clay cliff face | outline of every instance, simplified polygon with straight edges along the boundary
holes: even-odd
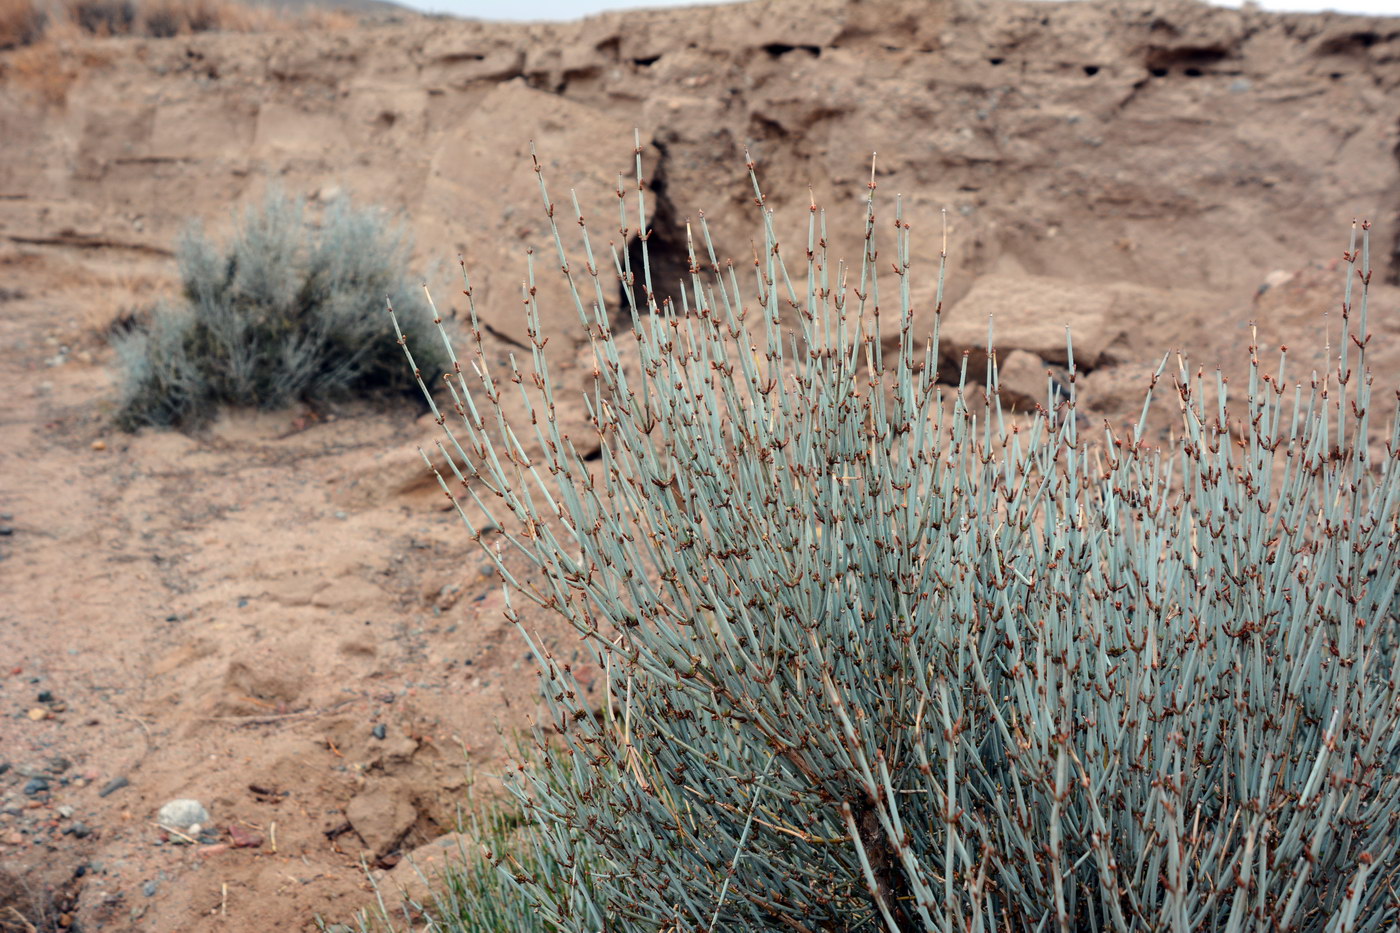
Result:
[[[1084,285],[1124,283],[1146,290],[1113,311],[1106,359],[1190,345],[1215,315],[1246,306],[1269,272],[1337,256],[1353,216],[1378,221],[1380,279],[1396,279],[1399,212],[1400,20],[1216,9],[1190,2],[1001,3],[761,0],[739,5],[606,15],[576,23],[513,25],[434,20],[340,32],[96,41],[61,52],[58,90],[0,57],[0,235],[21,240],[87,240],[116,250],[165,250],[190,218],[226,229],[231,208],[271,184],[314,197],[341,190],[403,211],[417,237],[419,255],[451,267],[459,250],[467,256],[483,312],[499,332],[524,336],[518,301],[526,247],[549,247],[527,149],[533,139],[558,201],[575,187],[599,240],[617,240],[616,173],[631,173],[633,128],[642,131],[659,283],[672,282],[684,267],[683,222],[703,209],[725,255],[748,258],[758,221],[742,166],[746,146],[753,155],[794,254],[804,245],[808,185],[828,212],[835,252],[853,257],[873,151],[880,197],[901,194],[916,235],[917,297],[928,301],[945,207],[951,234],[950,308],[985,274],[1046,276]],[[541,273],[547,327],[569,328],[574,312],[560,298],[550,260]]]

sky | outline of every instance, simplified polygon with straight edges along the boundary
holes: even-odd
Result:
[[[695,0],[514,0],[508,3],[497,0],[400,0],[408,6],[427,11],[448,13],[460,16],[497,20],[561,20],[574,19],[608,10],[647,7],[668,7],[693,5]],[[1283,11],[1310,11],[1333,10],[1341,12],[1400,16],[1400,0],[1265,0],[1259,4],[1264,9]],[[1235,7],[1241,6],[1239,0],[1217,0],[1217,5]]]

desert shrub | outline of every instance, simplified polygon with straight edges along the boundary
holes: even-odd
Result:
[[[47,37],[63,42],[83,33],[99,36],[138,36],[161,38],[210,31],[254,32],[307,28],[322,30],[339,30],[353,27],[359,20],[344,11],[309,8],[298,11],[235,0],[43,0],[0,0],[0,50],[30,46]]]
[[[70,15],[83,31],[101,36],[117,36],[131,34],[137,21],[137,8],[133,0],[72,0],[69,5]]]
[[[221,7],[212,0],[146,0],[141,4],[142,33],[153,38],[164,38],[183,34],[204,32],[224,28]]]
[[[405,372],[384,307],[386,295],[406,304],[408,333],[429,336],[434,314],[404,274],[409,245],[403,230],[390,225],[381,211],[355,208],[344,198],[330,205],[320,226],[307,222],[302,204],[274,192],[259,206],[246,210],[232,240],[222,250],[195,228],[184,237],[177,252],[184,294],[181,305],[154,307],[147,319],[115,340],[123,378],[117,421],[128,430],[146,424],[192,426],[209,419],[222,404],[274,409],[299,401],[317,404],[355,397],[400,395],[414,386],[412,373]],[[440,353],[423,358],[430,371],[444,359]]]
[[[937,315],[929,333],[916,329],[908,266],[910,227],[896,206],[894,249],[876,261],[873,183],[862,259],[849,269],[829,263],[823,213],[811,212],[804,275],[789,275],[765,208],[761,249],[751,278],[718,261],[703,221],[675,300],[629,307],[631,326],[615,330],[585,226],[580,231],[583,261],[571,263],[557,226],[554,243],[597,365],[588,405],[602,454],[586,458],[552,417],[562,399],[551,381],[537,307],[529,307],[535,349],[523,370],[497,371],[479,351],[447,381],[454,397],[448,490],[514,595],[565,616],[609,664],[616,716],[597,717],[567,668],[537,650],[551,720],[538,732],[539,760],[514,774],[539,858],[572,871],[536,873],[499,860],[520,909],[557,930],[1224,930],[1376,931],[1400,923],[1400,676],[1395,609],[1400,582],[1400,422],[1369,447],[1368,248],[1348,250],[1344,329],[1334,372],[1291,380],[1283,352],[1272,369],[1254,348],[1241,397],[1182,366],[1169,373],[1181,421],[1180,443],[1162,450],[1142,434],[1168,361],[1163,360],[1135,427],[1081,430],[1072,375],[1065,402],[1015,420],[1000,409],[993,353],[982,400],[971,397],[965,364],[950,386],[938,382]],[[533,414],[513,430],[540,443],[533,457],[500,428],[497,400],[513,380],[530,389]],[[644,267],[613,253],[624,296],[653,286]],[[900,320],[898,342],[877,339],[876,308]],[[523,556],[538,573],[513,573],[503,555]]]

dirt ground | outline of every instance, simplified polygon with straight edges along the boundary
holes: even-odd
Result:
[[[388,868],[404,853],[454,827],[469,763],[485,776],[501,763],[506,746],[534,708],[534,665],[520,636],[503,620],[501,587],[417,459],[416,443],[432,436],[413,410],[231,415],[197,438],[162,430],[124,436],[109,427],[110,351],[72,309],[104,298],[133,267],[124,256],[100,259],[59,249],[0,253],[7,289],[0,319],[0,465],[0,576],[4,579],[0,629],[0,888],[0,901],[23,905],[29,920],[96,930],[313,930],[316,915],[342,920],[368,901],[361,863]],[[188,840],[154,826],[159,806],[177,797],[198,799],[212,821]],[[63,288],[66,272],[79,263],[92,281],[86,289]],[[0,930],[26,929],[17,917],[0,915]]]

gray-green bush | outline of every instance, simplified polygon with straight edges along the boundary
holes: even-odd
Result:
[[[330,204],[320,225],[309,223],[302,203],[272,192],[261,205],[244,211],[238,231],[222,250],[195,228],[183,237],[178,250],[183,302],[155,307],[134,329],[115,340],[122,376],[117,422],[126,429],[149,425],[194,426],[211,419],[222,405],[275,409],[300,401],[316,404],[351,398],[402,395],[415,389],[414,373],[406,371],[382,308],[386,294],[405,307],[403,327],[411,334],[435,338],[432,313],[421,292],[405,275],[409,243],[402,229],[392,226],[380,210],[355,208],[344,198]],[[431,378],[442,369],[446,356],[429,351],[421,360]]]
[[[1182,425],[1179,444],[1162,450],[1143,435],[1165,360],[1132,430],[1080,428],[1074,394],[1023,419],[1002,415],[992,356],[982,417],[970,403],[966,364],[951,388],[936,381],[938,315],[921,331],[910,300],[909,225],[896,205],[894,249],[876,260],[873,178],[861,260],[849,268],[828,263],[824,213],[812,209],[802,275],[790,275],[763,207],[763,250],[752,271],[718,261],[703,220],[675,300],[629,308],[631,326],[617,330],[585,226],[574,261],[554,226],[555,249],[598,370],[585,399],[602,458],[586,459],[553,419],[557,404],[536,305],[529,305],[532,358],[496,373],[480,351],[447,378],[443,483],[513,594],[560,614],[595,645],[613,687],[609,716],[597,717],[566,666],[544,656],[542,682],[552,721],[538,733],[540,760],[513,777],[538,856],[526,869],[498,859],[522,910],[558,930],[1075,930],[1374,931],[1400,924],[1400,666],[1395,609],[1400,582],[1400,425],[1368,447],[1372,378],[1366,366],[1368,247],[1352,239],[1335,373],[1292,375],[1281,352],[1271,367],[1251,348],[1248,383],[1236,399],[1222,380],[1209,404],[1203,379],[1182,366],[1170,375]],[[532,400],[530,422],[507,424],[496,402],[508,390]],[[898,347],[881,346],[875,309],[900,319]],[[614,250],[613,269],[627,285],[650,277]],[[509,554],[542,572],[517,577]]]

